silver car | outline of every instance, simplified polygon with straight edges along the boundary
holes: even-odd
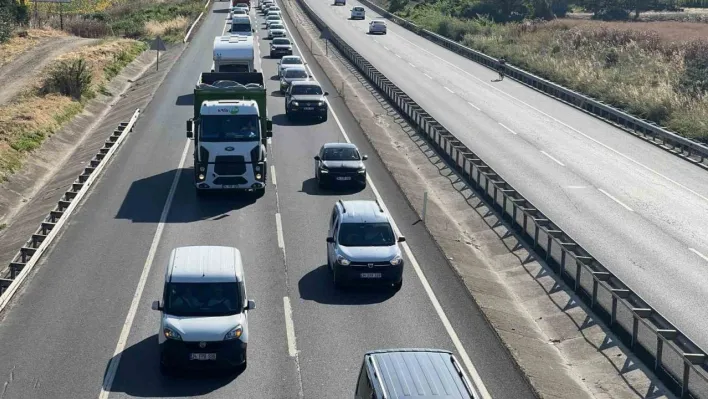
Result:
[[[286,31],[283,29],[275,29],[271,28],[269,31],[269,39],[280,38],[285,38],[286,36]]]
[[[291,67],[302,66],[307,65],[300,56],[292,55],[284,56],[278,64],[278,76],[279,78],[283,75],[284,70]]]
[[[374,20],[370,22],[369,27],[369,34],[377,34],[375,33],[386,34],[387,32],[387,27],[385,21],[379,20]]]
[[[305,81],[310,80],[311,77],[308,73],[303,65],[299,66],[293,66],[289,68],[285,69],[280,79],[280,93],[284,94],[290,85],[295,81]]]
[[[269,28],[271,24],[275,23],[279,23],[282,24],[282,21],[280,16],[267,16],[265,22],[266,28]]]
[[[355,200],[345,201],[339,200],[335,205],[329,218],[329,230],[327,240],[327,262],[337,288],[353,282],[361,284],[373,283],[391,286],[397,291],[402,287],[404,260],[399,243],[405,241],[405,237],[397,236],[392,226],[392,218],[377,201],[367,200]]]

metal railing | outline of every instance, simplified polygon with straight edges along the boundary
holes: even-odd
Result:
[[[54,209],[48,214],[37,229],[19,250],[8,268],[0,272],[0,311],[2,311],[36,264],[58,233],[62,226],[100,174],[109,159],[115,152],[127,135],[133,128],[140,114],[140,110],[137,108],[128,122],[122,122],[107,139],[103,146],[84,169],[58,202]]]
[[[506,64],[506,75],[532,88],[616,126],[627,132],[643,139],[704,168],[708,168],[708,145],[679,135],[660,126],[653,122],[635,117],[600,101],[574,91],[513,66]],[[386,18],[412,32],[475,62],[492,69],[496,70],[497,59],[456,42],[438,34],[425,29],[411,22],[393,14],[369,0],[357,0]]]
[[[509,184],[481,159],[359,54],[322,21],[304,0],[295,0],[318,29],[327,31],[326,37],[414,126],[449,164],[507,224],[514,232],[534,250],[536,257],[545,260],[546,264],[571,287],[574,291],[591,309],[599,319],[603,320],[619,339],[666,383],[667,388],[683,398],[708,398],[708,368],[706,364],[706,353],[684,335],[585,250]]]

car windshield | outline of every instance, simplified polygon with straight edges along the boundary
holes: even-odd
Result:
[[[323,156],[323,160],[328,161],[344,161],[361,160],[358,151],[354,148],[325,148]]]
[[[290,43],[290,41],[288,39],[280,38],[279,39],[275,39],[271,42],[275,45],[289,45]],[[288,63],[286,62],[285,62],[283,63]]]
[[[319,86],[309,85],[297,85],[299,86],[294,86],[292,89],[292,94],[295,95],[321,95],[323,94],[322,90]]]
[[[246,142],[259,140],[259,121],[257,115],[203,115],[201,118],[201,130],[199,140],[207,142],[228,142],[237,141]]]
[[[364,11],[364,9],[360,7],[356,7],[355,6],[354,11]]]
[[[280,18],[280,17],[276,15],[270,15],[272,16],[268,16],[266,19],[270,21],[274,21],[278,20],[279,22]]]
[[[288,78],[307,78],[308,76],[307,72],[305,71],[306,70],[289,68],[285,70],[285,77]]]
[[[241,15],[247,15],[246,11],[242,9],[236,9],[232,10],[233,15],[234,14]]]
[[[293,64],[302,64],[302,62],[300,59],[296,58],[286,58],[282,60],[282,64],[290,65]],[[288,43],[289,45],[289,42]]]
[[[243,308],[243,301],[239,287],[237,283],[167,283],[166,289],[165,308],[165,313],[173,316],[184,317],[201,317],[234,315],[242,312]]]
[[[231,31],[229,32],[236,33],[251,32],[251,27],[250,23],[236,23],[231,25]]]
[[[274,23],[272,24],[271,25],[271,30],[279,30],[283,29],[283,25],[278,23]]]
[[[377,246],[390,246],[395,244],[395,236],[389,223],[341,223],[340,228],[338,242],[341,246],[352,247]]]
[[[248,5],[244,3],[239,3],[235,6],[243,8],[248,8]]]

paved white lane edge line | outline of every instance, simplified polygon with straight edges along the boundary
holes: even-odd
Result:
[[[633,210],[628,206],[612,195],[610,194],[606,191],[601,188],[598,188],[598,190],[617,203],[626,209],[631,212],[633,212]]]
[[[704,255],[700,252],[697,250],[693,248],[689,248],[689,250],[695,254],[700,257],[704,260],[708,262],[708,256]]]
[[[508,131],[515,135],[517,135],[517,133],[513,130],[508,127],[502,123],[500,122],[498,122],[498,124]]]
[[[472,103],[468,101],[467,103],[472,107],[476,109],[477,111],[481,111],[481,109]]]
[[[440,304],[415,257],[406,242],[400,243],[407,257],[408,257],[432,304],[444,327],[459,354],[469,373],[478,393],[485,399],[492,399],[480,376]],[[342,124],[328,99],[325,98],[328,108],[335,120],[345,140],[349,143],[351,142]],[[386,205],[380,195],[368,173],[366,179],[376,198],[384,209],[388,212]],[[300,55],[304,57],[304,55],[287,23],[282,21]],[[401,235],[400,230],[394,220],[392,220],[392,226],[398,235]],[[311,75],[315,75],[308,64],[305,66]]]
[[[446,86],[443,86],[447,91],[453,94],[454,94],[454,91]]]
[[[278,245],[279,248],[284,249],[284,238],[282,226],[281,214],[279,212],[275,214],[276,222],[277,237]]]
[[[118,342],[104,378],[102,389],[99,395],[99,399],[107,399],[109,395],[120,361],[122,354],[127,342],[142,296],[164,228],[166,220],[170,210],[181,174],[182,169],[186,161],[191,142],[188,140],[186,144],[176,173],[171,186],[147,257],[130,307],[123,326]]]
[[[272,184],[275,186],[277,186],[276,175],[275,166],[273,165],[270,166],[271,172],[271,176]]]
[[[541,150],[540,152],[547,157],[555,162],[561,166],[565,166],[562,162],[557,159],[549,154],[545,151]]]
[[[286,326],[287,343],[289,355],[291,357],[297,357],[298,352],[297,348],[296,339],[292,314],[292,309],[289,297],[285,296],[283,299],[284,303],[285,327]]]

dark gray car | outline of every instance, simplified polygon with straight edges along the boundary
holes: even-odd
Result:
[[[321,85],[315,80],[297,81],[292,82],[285,93],[285,110],[286,116],[290,119],[296,116],[310,116],[319,118],[323,121],[327,121],[328,117],[328,106],[325,97],[330,94],[322,90]]]
[[[326,143],[321,148],[318,154],[314,157],[315,161],[315,177],[320,187],[336,184],[355,184],[366,188],[366,168],[363,161],[369,158],[365,155],[361,156],[358,149],[354,144],[348,143]]]

